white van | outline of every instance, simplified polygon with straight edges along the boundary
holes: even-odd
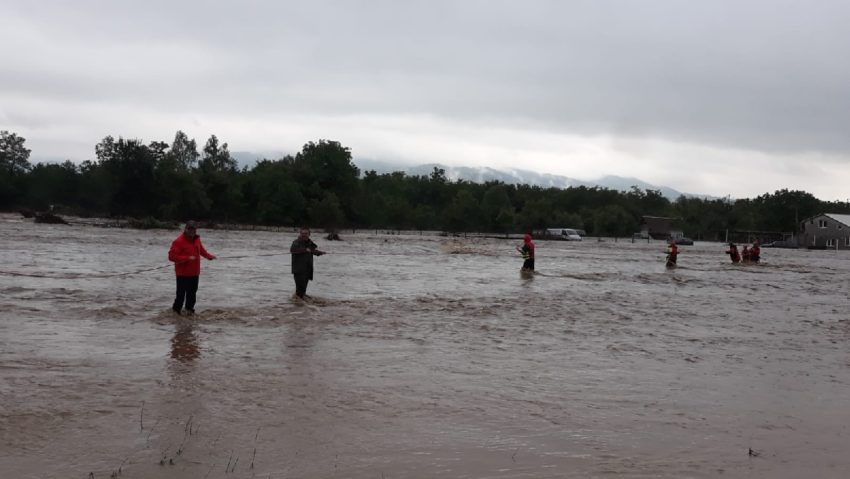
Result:
[[[583,239],[581,237],[575,229],[563,228],[551,228],[546,230],[546,235],[551,238],[556,239],[571,241],[580,241]]]

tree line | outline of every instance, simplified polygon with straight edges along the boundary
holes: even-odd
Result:
[[[12,211],[24,208],[41,211],[54,207],[65,214],[184,221],[188,218],[218,222],[284,226],[309,225],[326,228],[373,228],[505,233],[560,227],[583,229],[590,235],[626,237],[639,230],[642,215],[677,217],[684,234],[698,239],[717,240],[725,230],[795,232],[798,221],[821,212],[850,213],[850,203],[821,201],[808,192],[784,189],[749,199],[711,199],[682,196],[672,202],[655,190],[634,188],[624,192],[596,187],[548,188],[490,182],[449,181],[442,169],[435,168],[428,176],[414,176],[399,172],[384,174],[368,171],[362,173],[352,161],[351,150],[335,141],[307,142],[298,154],[257,161],[255,165],[239,168],[226,145],[213,134],[202,147],[179,130],[171,143],[106,136],[95,147],[95,159],[76,164],[72,162],[31,164],[24,138],[4,130],[0,134],[0,210]]]

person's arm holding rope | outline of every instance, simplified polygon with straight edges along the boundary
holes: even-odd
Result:
[[[217,258],[215,255],[211,254],[204,248],[203,244],[199,240],[198,244],[199,248],[199,252],[201,256],[202,256],[208,260],[214,260]]]
[[[311,241],[310,242],[310,251],[313,255],[318,256],[325,254],[325,252],[317,249],[318,247],[316,244]]]
[[[297,247],[294,243],[290,249],[290,253],[295,254],[312,254],[316,256],[320,256],[327,253],[318,249],[317,250],[318,246],[310,240],[306,240],[310,243],[304,247]]]
[[[291,258],[291,270],[295,281],[296,289],[295,296],[301,299],[305,299],[308,282],[313,279],[313,260],[312,256],[321,256],[324,252],[317,249],[317,245],[310,239],[310,229],[305,227],[299,230],[299,237],[293,241],[290,248]]]

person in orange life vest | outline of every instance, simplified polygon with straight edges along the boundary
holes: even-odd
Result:
[[[200,256],[212,261],[217,257],[206,251],[196,231],[196,224],[192,221],[188,221],[185,226],[184,231],[174,240],[168,253],[168,259],[175,263],[176,283],[176,296],[171,310],[180,315],[185,300],[185,307],[188,314],[194,314],[194,309],[200,273]]]
[[[666,266],[669,268],[675,267],[677,262],[678,247],[674,239],[670,238],[668,242],[667,256],[666,261]]]
[[[744,245],[741,254],[742,258],[742,262],[749,263],[751,258],[751,254],[749,249],[747,245]]]
[[[535,246],[532,240],[532,236],[529,234],[525,234],[523,239],[524,243],[522,247],[518,246],[516,247],[517,251],[521,253],[524,260],[522,270],[527,271],[534,271]]]
[[[740,255],[736,246],[734,243],[729,243],[729,250],[726,251],[727,254],[729,254],[730,258],[733,263],[739,263],[741,259]]]
[[[750,249],[750,261],[754,263],[758,263],[760,259],[760,250],[759,241],[755,240],[753,243],[752,247]]]

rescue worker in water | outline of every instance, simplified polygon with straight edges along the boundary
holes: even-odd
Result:
[[[753,263],[759,263],[760,259],[760,250],[759,241],[755,240],[752,245],[750,249],[750,261]]]
[[[535,246],[532,240],[532,236],[529,234],[525,234],[523,240],[524,242],[522,246],[516,246],[517,251],[520,252],[524,260],[522,268],[522,272],[533,272],[535,268],[534,266],[535,252]]]
[[[296,287],[296,291],[295,295],[300,299],[305,299],[308,282],[313,279],[313,256],[320,256],[326,253],[324,251],[318,250],[318,246],[310,239],[310,229],[303,227],[299,230],[299,236],[293,242],[290,249],[291,257],[291,271],[293,275]]]
[[[729,248],[726,252],[726,254],[729,254],[731,261],[736,264],[741,262],[741,257],[738,250],[736,245],[733,243],[729,243]]]
[[[187,221],[184,230],[173,242],[168,253],[168,259],[175,263],[176,285],[176,296],[171,309],[177,314],[181,314],[185,302],[186,313],[190,315],[194,314],[194,309],[199,281],[200,269],[200,256],[210,260],[215,260],[216,256],[206,251],[199,236],[196,232],[197,227],[194,221]]]
[[[666,268],[675,268],[677,263],[678,247],[674,239],[670,238],[668,241],[667,255],[666,260]]]

